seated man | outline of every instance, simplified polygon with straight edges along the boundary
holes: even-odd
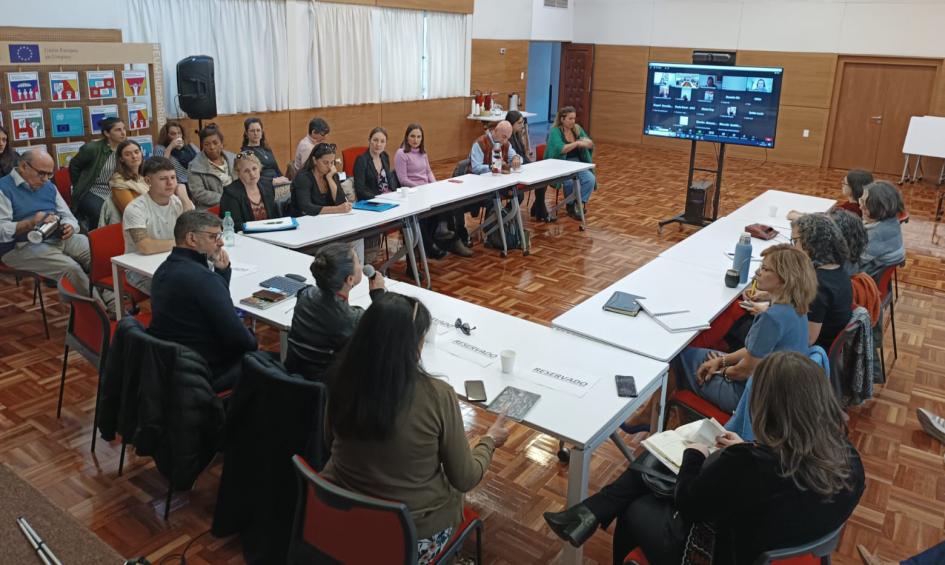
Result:
[[[54,162],[51,156],[39,150],[32,150],[22,154],[18,166],[0,180],[0,259],[11,268],[33,272],[50,279],[57,280],[65,274],[79,293],[89,296],[90,284],[87,274],[91,266],[90,248],[87,237],[78,233],[78,223],[55,186],[50,180],[53,176]],[[39,225],[59,221],[59,228],[40,243],[28,242],[27,234]]]
[[[500,145],[503,171],[508,171],[513,162],[521,165],[521,158],[517,154],[509,141],[513,131],[512,125],[508,121],[502,120],[493,129],[488,130],[473,143],[469,156],[471,172],[478,175],[491,172],[492,154],[495,145]]]
[[[149,187],[149,192],[129,203],[125,210],[122,223],[125,246],[125,253],[136,253],[147,255],[170,251],[175,245],[173,233],[177,219],[184,211],[193,210],[194,205],[187,195],[186,186],[178,184],[176,171],[172,161],[163,157],[152,157],[143,164],[143,175]],[[151,278],[129,271],[126,276],[129,284],[150,295]]]
[[[257,340],[236,314],[229,291],[231,273],[229,256],[223,248],[221,219],[207,212],[190,210],[181,214],[174,227],[175,246],[166,260],[156,271],[151,284],[152,320],[148,331],[157,338],[175,342],[195,350],[206,360],[214,376],[213,387],[215,391],[223,391],[235,386],[239,378],[243,353],[257,350]]]
[[[330,131],[329,125],[324,119],[316,117],[310,120],[308,127],[309,131],[307,136],[301,139],[297,146],[294,158],[292,162],[293,170],[297,173],[303,169],[315,146],[325,140]]]

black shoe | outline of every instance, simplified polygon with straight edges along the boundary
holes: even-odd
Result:
[[[448,229],[446,222],[439,222],[433,234],[433,238],[437,240],[450,240],[455,237],[455,233],[451,230]]]
[[[578,213],[577,206],[572,203],[567,205],[567,215],[576,220],[581,221],[583,217]]]
[[[447,255],[447,251],[439,247],[434,244],[427,248],[425,252],[428,259],[441,259]]]
[[[556,221],[555,217],[551,216],[549,212],[545,206],[537,206],[536,203],[531,207],[530,212],[531,217],[537,221],[549,223]]]
[[[578,504],[566,510],[558,513],[546,512],[542,515],[552,531],[562,539],[568,541],[573,547],[579,547],[591,537],[600,524],[598,520],[590,510],[583,504]]]
[[[473,251],[467,246],[458,238],[453,241],[450,251],[459,256],[468,258],[473,256]]]

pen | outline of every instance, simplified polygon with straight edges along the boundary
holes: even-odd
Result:
[[[677,311],[671,311],[652,314],[653,316],[657,317],[677,314],[688,313],[691,311],[689,310],[679,310]]]

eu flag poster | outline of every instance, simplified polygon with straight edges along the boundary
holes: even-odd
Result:
[[[40,62],[40,53],[38,44],[8,44],[10,64],[24,63],[36,63]]]

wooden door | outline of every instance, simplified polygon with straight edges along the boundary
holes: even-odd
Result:
[[[929,112],[937,67],[933,64],[897,64],[865,62],[841,62],[840,92],[836,100],[836,113],[828,166],[842,169],[863,168],[881,173],[896,174],[901,172],[903,161],[901,150],[910,118],[916,115],[924,115]]]
[[[594,44],[562,43],[558,104],[559,108],[572,105],[576,110],[577,123],[581,125],[584,129],[590,131],[590,109],[594,54]]]

